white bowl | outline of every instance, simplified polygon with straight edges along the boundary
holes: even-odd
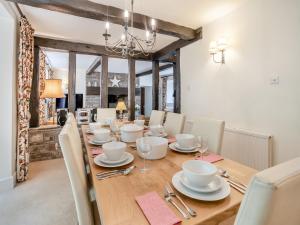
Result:
[[[182,166],[183,171],[184,175],[189,181],[192,185],[196,187],[205,186],[209,184],[214,178],[217,173],[217,167],[211,163],[199,160],[189,160],[185,162],[184,162]]]
[[[145,120],[134,120],[134,124],[138,125],[139,126],[144,127]]]
[[[99,141],[107,141],[110,137],[110,130],[102,128],[101,129],[97,129],[93,131],[94,136],[94,140]]]
[[[164,132],[164,127],[161,125],[151,125],[150,128],[150,130],[153,136],[161,136]]]
[[[176,134],[175,136],[177,144],[178,142],[179,147],[186,148],[191,148],[195,146],[196,144],[196,140],[194,135],[190,134]]]
[[[102,147],[104,153],[108,160],[115,161],[120,160],[126,150],[127,146],[125,143],[121,142],[111,142],[104,144]]]
[[[137,139],[143,137],[143,132],[144,128],[140,126],[133,124],[125,124],[120,128],[121,134],[121,140],[125,142],[136,142]]]
[[[96,122],[94,123],[89,123],[89,128],[91,132],[92,130],[92,132],[97,129],[99,129],[103,126],[102,125],[100,122]]]
[[[164,158],[166,156],[168,147],[168,139],[164,138],[151,136],[152,137],[143,137],[136,140],[137,151],[140,157],[144,158],[144,156],[141,152],[141,147],[140,149],[141,141],[143,140],[151,145],[151,149],[150,153],[146,156],[146,159],[150,159],[152,160]]]

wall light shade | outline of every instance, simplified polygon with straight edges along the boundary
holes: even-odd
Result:
[[[46,80],[45,81],[45,88],[40,98],[61,98],[65,97],[64,92],[63,94],[62,84],[62,80],[60,79],[48,79]]]
[[[217,63],[225,64],[225,55],[224,53],[228,46],[226,37],[225,39],[224,37],[220,38],[219,37],[218,41],[213,41],[210,43],[209,52],[212,56],[214,62]],[[215,58],[216,54],[220,54],[221,58],[220,60],[216,60]]]
[[[210,44],[209,48],[209,52],[210,54],[214,54],[218,52],[218,48],[217,43],[216,41],[212,41]]]

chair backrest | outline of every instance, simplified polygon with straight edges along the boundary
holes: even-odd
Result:
[[[106,119],[111,118],[115,119],[116,117],[116,109],[114,108],[97,108],[97,121],[100,122],[104,122],[105,120]]]
[[[83,156],[84,154],[83,152],[81,139],[77,124],[77,122],[73,114],[72,113],[68,113],[68,118],[66,122],[66,124],[70,124],[72,129],[71,129],[69,133],[70,137],[72,143],[74,143],[73,146],[74,146],[72,150],[73,151],[76,162],[79,168],[83,169],[85,172],[85,165]]]
[[[177,134],[182,133],[185,122],[185,115],[176,113],[168,112],[166,118],[166,122],[165,120],[164,127],[166,132],[169,136],[173,136]]]
[[[87,182],[87,178],[83,170],[77,166],[76,160],[73,153],[74,144],[71,139],[70,134],[72,130],[71,124],[67,123],[64,127],[59,135],[59,140],[62,151],[67,169],[71,184],[73,195],[75,202],[77,214],[79,225],[94,225],[93,219],[93,215],[91,205],[89,199],[88,187]]]
[[[206,118],[197,118],[199,119],[195,120],[192,128],[192,133],[196,136],[206,136],[208,139],[208,144],[209,150],[218,154],[221,154],[222,143],[223,139],[225,123],[225,121]]]
[[[164,111],[152,110],[151,113],[149,122],[149,126],[154,125],[161,125],[163,124],[164,116],[165,118],[165,113]]]
[[[300,223],[300,157],[278,165],[260,172],[254,176],[243,200],[234,224],[239,225],[299,225]]]

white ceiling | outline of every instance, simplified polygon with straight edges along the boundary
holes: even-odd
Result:
[[[246,0],[162,0],[136,0],[134,6],[136,12],[145,14],[151,17],[157,18],[178,24],[193,28],[195,29],[216,19],[232,11],[233,10]],[[56,38],[79,42],[94,44],[104,45],[104,39],[102,35],[104,31],[104,22],[70,15],[52,11],[21,5],[21,8],[23,12],[29,20],[35,30],[35,34],[39,36]],[[92,0],[92,1],[121,8],[129,8],[129,0]],[[178,39],[174,37],[158,34],[157,39],[157,44],[154,50],[155,51]],[[118,39],[122,31],[122,27],[119,25],[111,25],[112,42]],[[143,38],[145,34],[143,30],[134,29],[135,34]]]
[[[139,13],[153,17],[196,29],[223,16],[227,14],[233,10],[246,0],[134,0],[134,11]],[[106,5],[114,6],[120,8],[125,8],[130,9],[130,0],[90,0],[90,1]]]

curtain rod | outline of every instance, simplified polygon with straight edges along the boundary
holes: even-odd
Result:
[[[26,16],[25,16],[17,3],[14,3],[16,7],[18,12],[20,15],[21,16],[26,18]]]

